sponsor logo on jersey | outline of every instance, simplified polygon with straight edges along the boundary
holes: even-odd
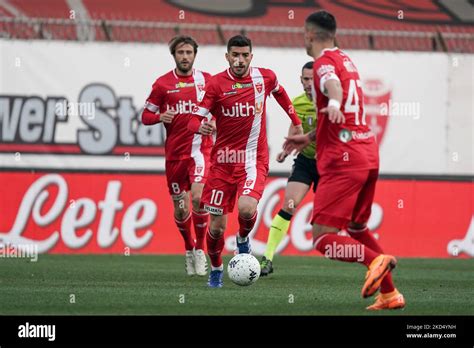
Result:
[[[237,94],[237,91],[230,91],[228,92],[224,92],[223,95],[224,96]]]
[[[317,74],[320,79],[323,75],[324,75],[328,73],[335,73],[335,67],[332,65],[321,65],[317,71]]]
[[[339,133],[339,135],[338,135],[341,142],[346,143],[352,140],[352,135],[350,131],[346,129],[342,129]]]
[[[179,89],[176,89],[172,90],[167,90],[167,94],[176,93],[180,91]]]
[[[224,108],[224,106],[221,106],[222,113],[224,116],[233,117],[244,117],[253,116],[255,113],[255,106],[247,102],[244,104],[240,103],[236,103],[234,104],[229,108]],[[261,109],[264,106],[260,106]]]
[[[178,82],[175,86],[175,88],[180,89],[178,88],[194,87],[195,85],[195,84],[193,81],[192,83]]]
[[[211,206],[205,204],[204,207],[204,209],[208,212],[212,214],[218,215],[222,215],[223,214],[223,210],[224,209]]]
[[[191,100],[187,100],[187,101],[180,100],[177,104],[173,105],[171,105],[167,104],[167,110],[172,110],[180,114],[186,114],[193,113],[196,106]]]
[[[370,138],[375,136],[375,134],[371,131],[364,132],[360,132],[352,131],[351,133],[352,139],[358,140],[362,140]]]
[[[242,83],[237,83],[233,85],[232,84],[232,89],[238,89],[249,88],[253,87],[253,84],[252,83],[240,84]]]

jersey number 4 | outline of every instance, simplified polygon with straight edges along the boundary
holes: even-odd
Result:
[[[344,106],[344,113],[355,113],[355,125],[366,125],[365,107],[363,110],[362,117],[359,121],[359,114],[360,110],[359,103],[359,97],[358,90],[362,91],[362,86],[360,80],[352,80],[352,78],[349,82],[349,89],[346,102]],[[361,95],[362,99],[362,105],[363,103],[363,95]]]

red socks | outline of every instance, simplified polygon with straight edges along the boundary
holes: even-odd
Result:
[[[257,216],[257,212],[256,210],[254,214],[251,218],[247,219],[244,218],[239,215],[238,217],[239,225],[239,230],[238,235],[242,238],[246,238],[252,230],[255,224]]]
[[[195,245],[194,241],[191,234],[191,214],[187,214],[189,215],[181,221],[180,221],[175,218],[175,222],[183,238],[185,245],[185,249],[188,251],[192,251]]]
[[[209,212],[195,212],[193,209],[192,215],[192,219],[196,236],[196,243],[195,248],[204,250],[204,241],[208,227]]]
[[[209,213],[198,213],[194,211],[190,214],[184,219],[185,220],[180,221],[175,218],[175,222],[182,236],[185,243],[185,249],[188,251],[194,248],[199,249],[204,249],[204,241],[206,232],[208,227],[208,223]],[[192,237],[191,227],[191,223],[193,223],[196,236],[196,243]]]
[[[343,236],[333,233],[325,233],[327,234],[320,235],[314,242],[315,249],[321,252],[325,257],[346,262],[357,262],[365,265],[368,267],[370,264],[379,254],[375,252],[363,244],[352,238],[351,237]]]
[[[364,228],[360,230],[349,228],[347,230],[351,237],[367,246],[374,251],[383,255],[383,251],[377,241],[372,235],[367,227]],[[381,290],[380,288],[381,293],[387,293],[391,292],[395,289],[392,278],[391,273],[388,273],[383,280],[381,284]]]
[[[208,254],[210,258],[212,267],[220,267],[223,263],[221,255],[224,245],[224,238],[223,234],[220,238],[215,238],[211,235],[209,229],[206,234],[207,248]]]

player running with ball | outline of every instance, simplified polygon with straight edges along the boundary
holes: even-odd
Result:
[[[175,222],[184,240],[186,253],[185,260],[185,269],[188,275],[196,274],[202,276],[207,275],[207,262],[204,250],[204,240],[208,222],[208,213],[200,209],[200,200],[203,188],[209,169],[209,157],[213,142],[211,137],[193,133],[187,129],[188,122],[193,118],[191,112],[198,101],[207,82],[210,78],[210,74],[193,69],[193,65],[197,52],[198,45],[195,40],[187,36],[178,36],[170,41],[169,46],[177,67],[157,79],[147,100],[142,115],[142,122],[146,125],[153,125],[161,121],[166,129],[167,136],[165,146],[167,183],[174,205],[174,214]],[[191,224],[194,225],[196,240],[192,237]],[[190,191],[192,202],[192,214],[189,210]]]
[[[295,113],[291,101],[272,70],[250,66],[253,57],[251,41],[244,36],[238,35],[228,41],[226,57],[230,67],[224,71],[212,77],[206,88],[204,98],[193,111],[196,117],[188,129],[208,136],[217,130],[216,143],[211,152],[211,170],[203,192],[201,206],[210,213],[210,228],[207,235],[207,246],[212,268],[208,282],[209,287],[220,288],[223,284],[223,264],[221,255],[224,245],[224,233],[227,223],[227,214],[232,212],[237,197],[239,230],[236,236],[237,253],[251,253],[248,235],[253,228],[257,217],[257,205],[262,195],[268,173],[268,165],[269,159],[266,124],[266,99],[271,93],[291,119],[295,130],[295,134],[302,134],[301,122]],[[216,124],[209,122],[209,112],[216,118]]]
[[[405,304],[404,296],[394,287],[391,272],[397,261],[393,256],[384,254],[378,243],[370,233],[367,226],[375,191],[379,168],[378,146],[374,135],[366,124],[363,96],[359,74],[351,59],[335,45],[336,21],[332,15],[324,10],[310,14],[305,23],[305,42],[307,53],[314,58],[314,85],[316,105],[319,111],[317,129],[307,134],[289,137],[284,145],[285,151],[290,152],[300,150],[316,139],[317,166],[320,178],[314,198],[313,219],[312,217],[314,247],[324,255],[329,258],[347,262],[359,262],[368,268],[361,294],[363,298],[373,296],[380,288],[380,293],[377,297],[375,303],[366,309],[373,310],[403,308]],[[337,233],[344,229],[348,232],[348,237]],[[360,253],[347,252],[339,253],[340,250],[354,251],[359,249]]]

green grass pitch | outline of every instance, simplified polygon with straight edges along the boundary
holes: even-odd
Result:
[[[275,273],[259,280],[251,287],[240,287],[234,284],[225,276],[223,289],[209,289],[206,284],[207,278],[186,276],[184,270],[184,256],[123,255],[40,255],[37,262],[24,259],[0,258],[0,315],[84,315],[88,314],[125,315],[342,315],[474,315],[474,259],[400,259],[394,274],[395,283],[407,300],[407,307],[401,311],[368,312],[364,308],[373,302],[373,298],[365,300],[359,296],[366,269],[358,265],[332,261],[319,257],[290,257],[276,256],[275,261]],[[226,256],[225,268],[230,257]]]

